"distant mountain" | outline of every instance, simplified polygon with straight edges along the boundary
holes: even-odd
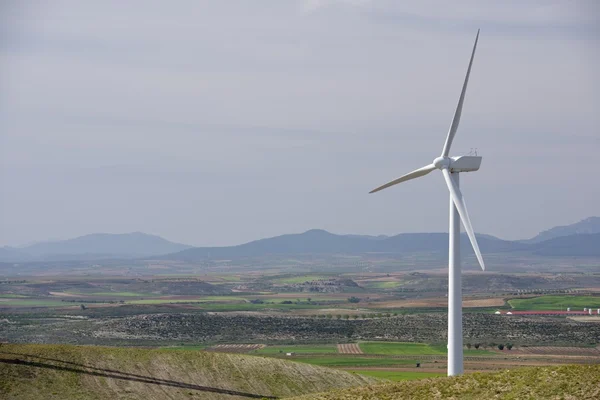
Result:
[[[559,237],[582,234],[593,234],[600,233],[600,217],[590,217],[578,222],[570,225],[562,226],[557,226],[542,232],[533,238],[528,240],[522,241],[528,243],[537,243]]]
[[[168,260],[194,262],[209,260],[237,259],[295,255],[362,255],[366,254],[399,255],[431,254],[446,258],[448,251],[448,233],[406,233],[393,236],[338,235],[317,228],[300,234],[288,234],[254,241],[236,246],[220,247],[193,247],[168,241],[160,237],[137,232],[125,234],[91,234],[68,240],[38,243],[18,248],[8,247],[0,248],[0,262],[55,261],[71,261],[130,258],[150,258]],[[526,255],[600,257],[600,217],[592,217],[572,225],[552,228],[529,240],[507,241],[489,235],[477,234],[478,242],[483,253],[520,253]],[[466,235],[462,234],[461,253],[470,256],[473,252]]]
[[[322,230],[310,230],[300,234],[290,234],[259,240],[236,246],[222,247],[201,247],[191,248],[175,253],[158,257],[164,259],[194,262],[212,259],[234,259],[292,255],[334,255],[339,254],[358,255],[363,254],[412,255],[422,253],[436,254],[446,257],[448,250],[448,233],[409,233],[388,237],[381,237],[354,235],[338,235]],[[517,253],[547,256],[600,256],[600,233],[596,234],[581,234],[558,237],[535,243],[525,243],[521,241],[507,241],[486,234],[477,235],[479,245],[483,253]],[[461,254],[470,255],[473,251],[466,235],[462,233]]]
[[[533,251],[536,255],[553,256],[567,256],[590,257],[600,257],[600,233],[594,233],[592,234],[578,234],[553,238],[542,242],[536,243],[532,245]]]
[[[173,254],[163,255],[161,259],[181,260],[190,262],[211,259],[231,259],[304,254],[400,254],[431,253],[448,254],[448,233],[410,233],[387,237],[362,236],[358,235],[336,235],[323,230],[310,230],[300,234],[290,234],[259,240],[236,246],[222,247],[200,247],[187,249]],[[483,252],[493,253],[509,251],[517,251],[526,249],[527,245],[517,242],[505,241],[489,235],[478,235],[478,241]],[[461,250],[466,254],[473,253],[467,238],[465,234],[461,243]]]
[[[37,243],[17,249],[6,247],[0,249],[0,260],[10,262],[48,260],[89,260],[107,258],[121,258],[148,257],[168,253],[177,252],[191,247],[190,246],[169,241],[160,237],[139,232],[134,233],[118,234],[95,233],[71,239],[58,241]]]

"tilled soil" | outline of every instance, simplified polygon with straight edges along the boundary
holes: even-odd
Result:
[[[363,354],[363,352],[360,348],[358,344],[354,343],[350,343],[352,344],[338,344],[337,347],[339,353],[344,354]]]

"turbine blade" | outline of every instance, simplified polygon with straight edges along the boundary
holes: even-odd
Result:
[[[454,203],[459,213],[462,223],[469,238],[478,261],[482,269],[485,270],[485,265],[471,223],[463,196],[459,188],[447,168],[443,168],[442,172],[449,190]]]
[[[479,30],[478,30],[475,41],[466,75],[457,107],[445,142],[441,156],[443,157],[447,157],[449,153],[452,142],[458,128],[460,121],[463,105],[468,83],[469,78],[477,44],[479,35]]]
[[[368,193],[374,193],[394,185],[429,174],[432,170],[436,169],[436,165],[430,164],[406,174],[401,177],[394,180],[379,187]]]

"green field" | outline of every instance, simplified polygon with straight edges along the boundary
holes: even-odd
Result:
[[[389,342],[388,342],[363,342],[359,344],[362,351],[367,354],[405,355],[442,355],[446,354],[446,350],[444,346],[433,346],[428,344],[420,343]]]
[[[568,306],[573,310],[583,311],[584,307],[593,308],[600,308],[600,297],[592,296],[562,296],[549,295],[537,297],[520,299],[512,299],[508,301],[511,307],[516,310],[533,310],[556,311],[565,310]]]
[[[299,354],[314,353],[337,353],[337,347],[334,345],[292,345],[288,346],[268,346],[257,351],[254,353],[260,354],[271,355],[292,352]]]
[[[212,283],[212,284],[219,283],[219,281],[236,282],[241,282],[242,280],[240,276],[236,275],[209,275],[206,281]]]
[[[396,288],[402,286],[402,283],[397,281],[377,281],[373,282],[365,282],[364,287],[375,289],[391,289]]]
[[[126,292],[95,292],[85,293],[65,292],[74,295],[88,296],[111,297],[154,297],[158,295],[155,293],[148,293]]]
[[[446,345],[433,345],[422,343],[390,342],[361,342],[359,345],[362,351],[366,354],[404,355],[443,355],[447,354],[447,350]],[[463,351],[465,355],[475,355],[496,354],[486,350],[464,349]]]
[[[194,351],[198,351],[203,350],[210,346],[206,345],[182,345],[180,346],[176,346],[160,347],[160,349],[165,350],[181,350]]]
[[[333,367],[352,367],[385,366],[398,366],[415,365],[416,360],[384,358],[354,357],[352,356],[322,356],[318,357],[305,357],[289,358],[299,362],[322,366]]]
[[[323,275],[304,275],[300,276],[294,276],[282,278],[278,278],[273,280],[274,282],[281,283],[289,284],[302,283],[308,281],[318,280],[323,279],[327,279],[331,278],[331,276]]]
[[[77,303],[63,302],[59,300],[51,299],[28,299],[16,298],[12,298],[9,300],[0,302],[0,307],[9,306],[7,307],[14,306],[43,307],[66,307],[75,305],[79,305]]]
[[[442,372],[438,373],[434,372],[393,371],[384,371],[362,370],[352,370],[348,372],[350,372],[373,377],[383,379],[394,381],[412,380],[419,379],[435,377],[439,377],[446,376],[446,374]]]
[[[127,301],[127,304],[162,304],[185,303],[220,303],[218,302],[227,303],[238,303],[243,304],[247,303],[247,299],[243,297],[231,296],[200,296],[196,298],[181,299],[175,298],[157,298],[143,299]]]
[[[198,305],[199,308],[208,311],[256,311],[269,309],[286,310],[315,309],[323,307],[318,305],[304,304],[263,304],[241,303],[203,303]]]
[[[298,300],[304,302],[309,301],[306,299],[310,298],[312,303],[313,302],[325,301],[330,302],[347,302],[347,298],[352,295],[348,295],[343,297],[324,294],[314,293],[298,292],[296,297],[282,296],[283,295],[274,294],[255,296],[249,296],[249,298],[255,298],[260,299],[264,301],[274,301],[279,302],[287,300],[296,302],[294,301]]]

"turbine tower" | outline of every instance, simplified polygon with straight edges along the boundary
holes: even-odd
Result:
[[[402,176],[369,192],[374,193],[397,184],[426,175],[436,169],[441,170],[450,194],[449,239],[449,282],[448,305],[448,376],[459,375],[463,373],[462,299],[461,269],[460,258],[460,227],[461,221],[469,238],[478,261],[482,269],[485,270],[484,262],[469,217],[464,199],[459,187],[459,173],[477,171],[480,166],[482,157],[476,156],[466,156],[450,157],[449,153],[451,145],[459,125],[463,104],[479,35],[478,30],[462,90],[456,110],[441,154],[430,164]]]

